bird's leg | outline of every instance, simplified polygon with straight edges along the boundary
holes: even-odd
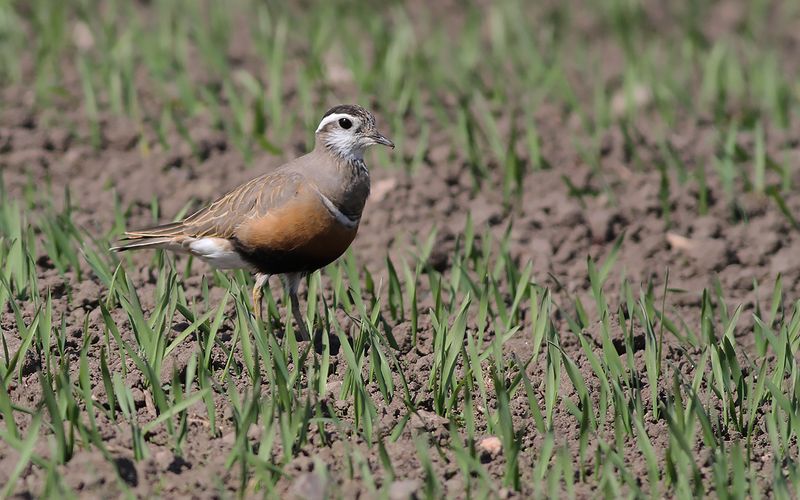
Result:
[[[298,326],[301,340],[307,341],[311,339],[300,310],[299,302],[297,294],[300,282],[301,282],[303,275],[302,273],[292,273],[287,275],[286,276],[286,284],[290,299],[290,306],[294,318]]]
[[[254,313],[257,319],[262,321],[262,309],[263,287],[268,282],[269,274],[257,273],[252,293]]]
[[[299,302],[298,298],[296,294],[290,294],[291,304],[293,315],[298,326],[300,333],[301,340],[307,341],[312,340],[306,326],[299,308]]]

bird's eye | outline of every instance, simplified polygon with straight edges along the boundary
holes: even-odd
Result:
[[[352,127],[352,121],[346,118],[340,118],[338,122],[340,126],[344,129],[348,129]]]

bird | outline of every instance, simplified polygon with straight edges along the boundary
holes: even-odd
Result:
[[[144,249],[160,249],[192,255],[220,270],[245,269],[255,274],[252,296],[254,315],[261,320],[263,289],[272,275],[280,275],[290,298],[290,306],[302,340],[311,340],[299,310],[298,287],[304,276],[335,261],[346,251],[356,236],[370,189],[370,174],[364,159],[364,151],[375,144],[394,148],[394,143],[378,131],[374,114],[360,105],[342,104],[330,108],[323,116],[315,132],[315,144],[311,151],[241,185],[185,218],[175,222],[125,232],[124,237],[111,250],[117,252]]]

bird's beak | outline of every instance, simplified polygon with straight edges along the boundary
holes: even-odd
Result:
[[[394,143],[390,140],[381,134],[377,132],[369,137],[375,142],[373,143],[384,145],[393,148],[395,147]]]

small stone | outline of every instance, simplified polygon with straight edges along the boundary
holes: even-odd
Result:
[[[666,239],[670,246],[675,249],[685,251],[691,250],[694,244],[690,239],[683,236],[679,234],[668,232],[666,235]]]
[[[493,457],[499,454],[502,450],[502,443],[498,437],[494,436],[490,436],[481,440],[478,444],[479,449]]]

